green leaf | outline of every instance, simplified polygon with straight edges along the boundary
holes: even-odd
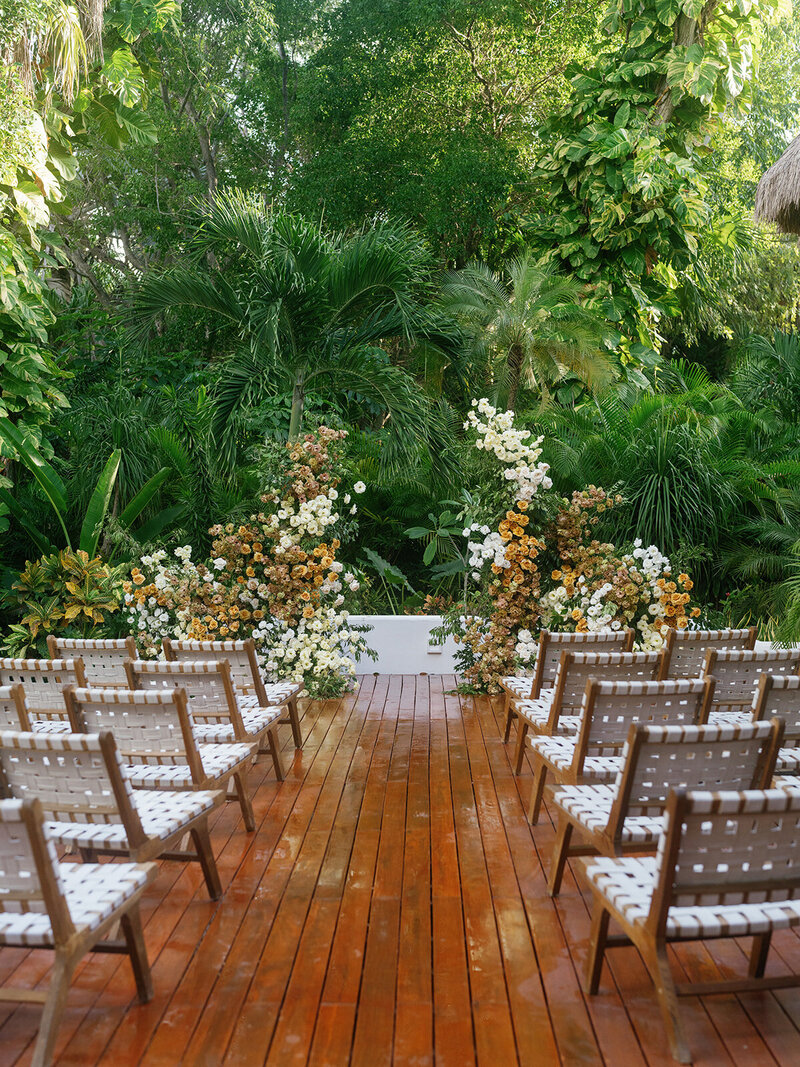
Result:
[[[186,503],[182,503],[163,510],[136,530],[135,535],[139,543],[145,543],[155,539],[165,528],[170,528],[183,516],[187,507]]]
[[[43,555],[49,555],[57,551],[56,547],[47,539],[35,525],[25,510],[13,496],[5,488],[0,488],[0,505],[4,505],[8,512],[14,516],[36,546],[38,551]]]
[[[425,549],[423,556],[423,564],[428,565],[433,561],[436,551],[436,540],[432,539],[428,544]]]
[[[171,472],[171,468],[165,466],[150,478],[129,503],[121,513],[118,520],[121,525],[127,528],[134,522],[148,505]]]
[[[90,499],[81,529],[79,547],[93,558],[96,554],[101,531],[104,522],[121,461],[122,452],[118,449],[111,454],[100,476]]]
[[[416,539],[424,537],[431,533],[430,529],[423,527],[412,527],[407,529],[403,532],[410,538]]]
[[[631,108],[630,107],[630,102],[626,101],[621,104],[616,113],[614,119],[614,126],[618,128],[626,126],[629,120]]]
[[[0,437],[12,451],[12,455],[16,453],[44,492],[60,520],[65,533],[64,518],[67,509],[66,498],[66,489],[62,480],[54,469],[31,443],[10,420],[3,420],[0,424]]]

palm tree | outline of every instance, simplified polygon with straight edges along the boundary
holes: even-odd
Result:
[[[411,376],[390,362],[388,349],[426,337],[428,343],[449,343],[442,313],[431,310],[431,264],[425,246],[409,226],[381,221],[350,236],[326,234],[317,224],[291,214],[271,210],[261,198],[235,191],[221,194],[214,203],[200,206],[201,220],[194,242],[194,264],[144,278],[129,315],[138,332],[145,332],[155,321],[176,307],[192,308],[215,326],[227,325],[222,341],[226,358],[213,398],[211,434],[230,466],[234,452],[237,414],[279,388],[291,391],[290,439],[295,439],[302,429],[305,396],[311,390],[354,395],[379,409],[381,424],[392,430],[396,441],[410,448],[427,439],[432,426],[430,406]]]
[[[472,263],[462,270],[448,273],[443,284],[442,302],[445,309],[459,321],[468,333],[474,350],[482,355],[489,366],[509,409],[515,410],[520,389],[523,385],[544,395],[550,385],[571,374],[593,388],[607,384],[613,378],[609,356],[601,348],[605,330],[598,316],[580,304],[581,290],[579,283],[535,262],[529,253],[510,261],[503,276],[478,263]]]

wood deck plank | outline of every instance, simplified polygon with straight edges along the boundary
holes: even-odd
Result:
[[[191,1065],[357,1067],[397,1064],[419,1067],[525,1066],[669,1067],[669,1056],[650,980],[635,949],[610,950],[598,997],[585,997],[580,986],[589,933],[589,901],[568,870],[557,902],[544,893],[554,831],[546,811],[539,827],[529,828],[524,815],[531,777],[511,773],[512,746],[502,744],[499,701],[454,695],[454,677],[365,677],[357,695],[309,705],[304,721],[305,749],[295,754],[287,729],[281,728],[288,776],[279,784],[263,759],[250,773],[258,831],[246,835],[235,804],[214,812],[211,837],[226,892],[222,902],[209,902],[197,866],[165,863],[144,897],[142,910],[157,995],[149,1005],[135,1005],[129,964],[119,957],[90,956],[76,973],[57,1047],[57,1064],[115,1067]],[[681,999],[682,1016],[697,1067],[788,1067],[800,1062],[800,989],[758,994]],[[746,939],[682,945],[672,955],[677,974],[697,979],[743,972],[750,943]],[[40,1009],[3,1007],[0,1011],[0,1067],[27,1067],[35,1038]],[[41,951],[0,950],[1,980],[36,987],[47,985],[51,956]],[[775,937],[768,970],[778,975],[800,970],[800,931],[786,931]]]

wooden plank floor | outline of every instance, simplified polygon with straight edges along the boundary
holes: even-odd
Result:
[[[532,831],[524,818],[531,773],[514,778],[501,734],[499,701],[460,698],[452,692],[454,677],[365,677],[357,694],[306,708],[304,751],[295,754],[285,782],[278,786],[267,761],[258,764],[252,775],[257,831],[247,835],[233,804],[216,812],[212,838],[226,892],[217,904],[210,902],[194,865],[164,864],[144,903],[145,934],[157,993],[150,1004],[138,1006],[127,961],[90,955],[75,977],[59,1039],[56,1062],[66,1065],[293,1065],[378,1067],[387,1064],[506,1067],[510,1065],[639,1067],[671,1064],[649,980],[634,949],[612,949],[599,996],[585,998],[579,985],[590,927],[586,902],[570,874],[556,903],[543,890],[554,830],[546,818]],[[688,1040],[699,1065],[800,1065],[800,990],[682,1000]],[[674,965],[693,980],[742,971],[746,944],[721,942],[681,947]],[[40,1010],[0,1006],[0,1067],[29,1063]],[[45,985],[49,974],[49,953],[0,950],[0,983]],[[775,974],[800,969],[800,936],[788,931],[776,937],[770,967]],[[288,728],[284,728],[287,760],[292,758]]]

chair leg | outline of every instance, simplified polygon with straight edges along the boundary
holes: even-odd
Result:
[[[296,695],[287,702],[287,707],[295,748],[303,749],[303,740]]]
[[[763,977],[771,942],[771,931],[753,936],[753,942],[749,964],[749,977],[754,978],[759,978]]]
[[[246,771],[241,771],[234,774],[233,777],[236,792],[242,813],[245,827],[247,831],[252,832],[255,828],[255,822],[252,804],[246,789]]]
[[[204,877],[209,895],[212,900],[218,900],[222,895],[222,889],[217,866],[211,844],[207,819],[196,825],[190,832],[195,849]]]
[[[54,965],[34,1052],[31,1067],[47,1067],[51,1064],[59,1026],[65,1005],[71,979],[77,960],[74,958],[56,950]]]
[[[121,929],[127,945],[127,949],[135,979],[139,1001],[143,1003],[153,999],[153,983],[144,938],[138,901],[120,917]]]
[[[572,822],[564,816],[560,814],[556,839],[554,843],[551,865],[548,881],[548,894],[553,897],[559,894],[566,864],[569,854],[569,848],[574,828]]]
[[[529,811],[529,821],[531,825],[536,825],[538,822],[546,779],[546,767],[541,760],[537,760],[534,769],[534,774]]]
[[[657,942],[652,947],[651,952],[642,953],[646,965],[655,983],[655,990],[668,1038],[671,1052],[674,1059],[681,1063],[691,1063],[692,1059],[684,1034],[679,1015],[677,994],[674,981],[670,969],[667,954],[666,944]]]
[[[514,762],[514,775],[520,775],[524,760],[525,750],[525,741],[529,729],[529,725],[525,720],[520,717],[518,722],[517,739]]]
[[[277,731],[277,727],[273,726],[267,732],[268,748],[273,764],[277,780],[282,782],[285,776],[282,765],[278,740]]]
[[[584,984],[584,991],[588,994],[594,994],[598,992],[604,958],[610,918],[610,914],[601,901],[596,900],[594,904],[588,956]]]
[[[503,710],[505,717],[505,726],[503,740],[506,744],[509,740],[512,724],[516,714],[511,705],[511,694],[506,690],[504,699]]]

